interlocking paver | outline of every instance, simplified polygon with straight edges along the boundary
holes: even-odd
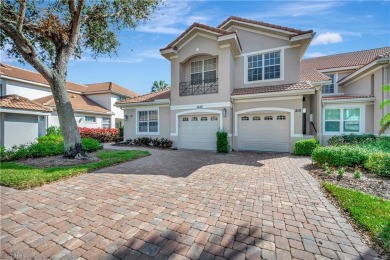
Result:
[[[1,235],[2,257],[34,257],[38,259],[76,259],[80,257],[86,259],[258,259],[299,259],[378,258],[377,253],[362,242],[359,236],[321,192],[317,181],[307,173],[303,166],[311,162],[309,158],[293,157],[287,154],[256,153],[252,152],[235,152],[225,155],[202,151],[173,151],[151,150],[152,156],[43,186],[32,190],[19,191],[5,187],[1,187]],[[114,149],[128,149],[120,146]]]

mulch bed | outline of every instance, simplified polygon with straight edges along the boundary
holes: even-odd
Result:
[[[92,152],[94,153],[87,153],[88,158],[83,160],[73,159],[66,158],[61,155],[55,156],[44,157],[36,158],[32,158],[20,160],[17,162],[27,165],[32,166],[38,168],[45,168],[61,166],[72,166],[86,164],[96,162],[101,160],[96,156],[97,152]]]
[[[381,197],[386,199],[390,199],[390,178],[381,177],[376,175],[372,174],[366,172],[361,169],[358,169],[362,172],[362,176],[359,180],[354,178],[354,173],[355,169],[351,168],[346,168],[344,175],[339,181],[337,178],[337,168],[333,168],[333,174],[330,175],[317,165],[313,164],[308,164],[305,168],[311,175],[318,179],[322,182],[327,182],[335,184],[340,186],[357,190],[376,196]]]

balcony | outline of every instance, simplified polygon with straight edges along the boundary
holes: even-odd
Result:
[[[179,87],[179,95],[182,96],[189,96],[196,95],[211,94],[218,93],[218,79],[216,78],[214,79],[210,79],[195,81],[184,82],[180,82]]]

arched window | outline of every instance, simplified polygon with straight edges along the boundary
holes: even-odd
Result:
[[[191,121],[198,121],[198,117],[193,117],[192,116]]]
[[[260,116],[253,116],[252,120],[254,121],[258,121],[261,120]]]
[[[284,115],[278,115],[277,118],[277,120],[286,120],[286,116]]]
[[[218,119],[218,117],[217,116],[213,116],[209,119],[211,119],[211,121],[217,121]]]
[[[188,117],[184,117],[183,119],[182,117],[182,121],[186,122],[190,120],[189,119]]]
[[[201,121],[207,121],[208,118],[206,117],[201,117]]]
[[[240,120],[245,121],[249,121],[249,117],[248,116],[244,116],[240,118],[242,119]]]
[[[266,116],[265,115],[264,120],[273,120],[273,116]]]

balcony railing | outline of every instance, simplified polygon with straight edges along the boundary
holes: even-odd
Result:
[[[196,81],[182,82],[179,85],[179,95],[182,96],[200,95],[205,94],[209,94],[218,93],[218,80],[217,78],[215,79],[209,79],[200,81]]]

